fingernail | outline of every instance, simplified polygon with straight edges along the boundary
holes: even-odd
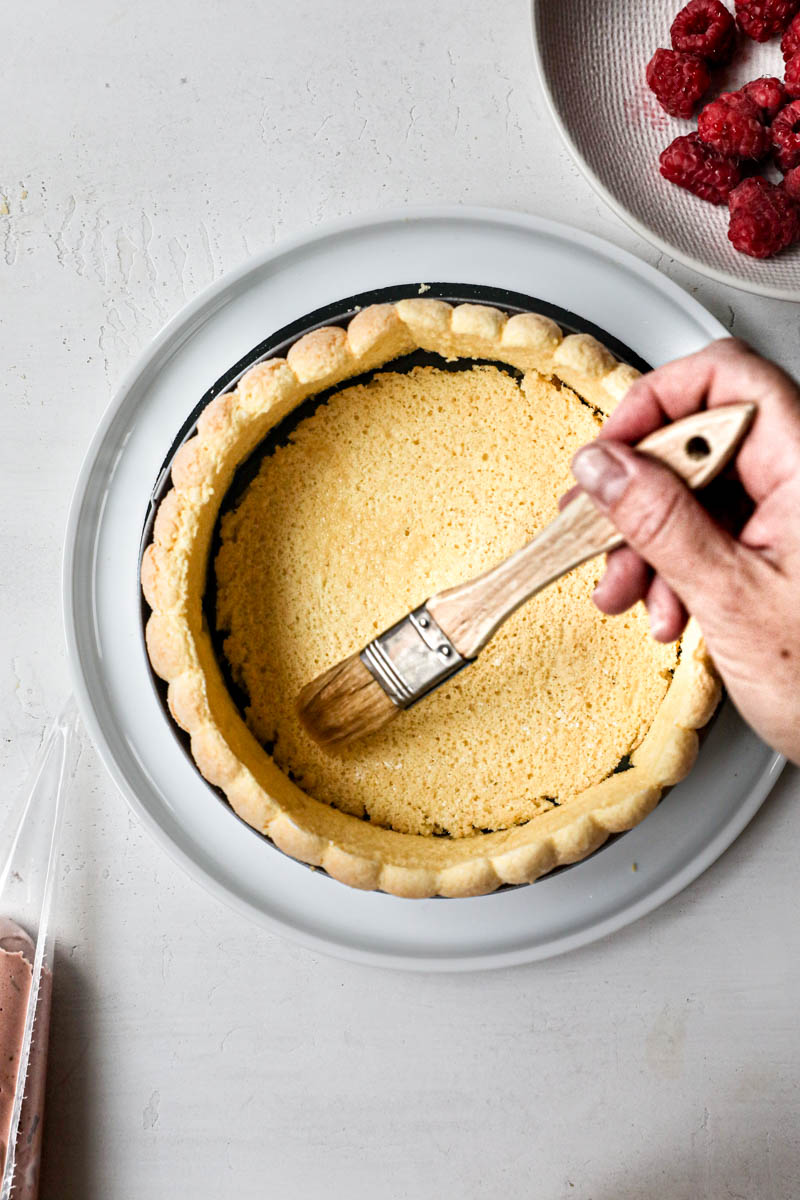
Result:
[[[631,479],[626,464],[618,459],[608,448],[599,443],[593,443],[577,452],[572,461],[572,471],[580,486],[602,505],[611,506],[621,499]]]
[[[659,606],[651,602],[648,606],[649,624],[652,637],[656,640],[661,641],[667,630],[667,614],[662,611]]]

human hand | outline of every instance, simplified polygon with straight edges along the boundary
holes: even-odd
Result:
[[[579,484],[626,538],[626,545],[611,553],[593,597],[601,611],[618,615],[641,599],[648,607],[652,635],[659,641],[672,641],[681,634],[689,612],[696,617],[714,661],[738,710],[760,735],[775,748],[800,764],[800,389],[782,370],[734,339],[713,342],[702,351],[659,368],[637,381],[602,429],[598,441],[580,450],[573,460],[573,472]],[[759,410],[735,462],[736,475],[755,507],[737,537],[726,531],[673,473],[660,464],[634,452],[630,446],[661,425],[699,410],[737,401],[753,401]]]

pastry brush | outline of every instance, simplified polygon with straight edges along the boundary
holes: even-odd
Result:
[[[584,493],[580,493],[528,544],[480,576],[435,595],[347,659],[329,669],[304,687],[297,700],[298,716],[313,739],[323,746],[347,743],[378,730],[472,662],[501,625],[527,600],[584,561],[618,547],[624,539]],[[660,459],[695,490],[709,483],[731,459],[753,420],[755,405],[736,402],[696,414],[656,430],[636,446],[636,451]]]

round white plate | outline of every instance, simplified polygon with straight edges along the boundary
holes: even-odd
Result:
[[[530,886],[475,899],[412,901],[352,890],[287,858],[236,818],[199,775],[176,740],[156,696],[141,645],[141,607],[137,575],[139,543],[150,490],[175,434],[208,387],[268,334],[318,307],[372,288],[426,281],[490,285],[532,295],[578,313],[628,344],[653,365],[691,351],[725,332],[715,319],[670,281],[624,252],[572,229],[522,215],[464,208],[388,215],[337,224],[265,255],[214,285],[169,323],[125,380],[101,423],[78,480],[69,521],[64,569],[65,622],[75,685],[83,717],[115,782],[155,837],[198,881],[248,915],[310,947],[373,964],[430,970],[488,968],[541,958],[590,941],[639,917],[687,885],[727,847],[759,807],[783,765],[726,706],[709,733],[695,770],[641,825],[585,862]]]
[[[772,259],[758,261],[735,251],[727,239],[728,209],[708,204],[659,175],[659,154],[675,137],[696,130],[696,121],[672,118],[663,111],[645,83],[645,67],[657,47],[671,47],[669,28],[684,0],[603,0],[532,0],[534,53],[543,89],[559,132],[589,182],[623,220],[662,251],[715,279],[761,295],[800,301],[800,243]],[[734,89],[761,75],[783,76],[784,66],[778,38],[761,45],[741,35],[733,64],[718,75],[716,92]]]

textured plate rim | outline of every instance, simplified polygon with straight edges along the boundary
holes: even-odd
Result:
[[[576,145],[560,113],[548,81],[541,52],[540,23],[540,9],[549,0],[531,0],[531,32],[536,73],[550,115],[563,142],[581,172],[594,190],[626,225],[646,241],[671,258],[707,277],[740,290],[767,298],[800,302],[800,288],[780,288],[749,282],[735,275],[709,265],[678,248],[673,244],[661,238],[649,227],[632,214],[609,190],[596,174]]]
[[[655,283],[667,296],[677,300],[706,326],[725,330],[708,310],[676,284],[630,253],[603,239],[563,223],[509,210],[476,206],[417,206],[410,208],[368,212],[332,221],[286,240],[241,264],[215,281],[171,317],[137,357],[108,403],[84,456],[73,491],[65,533],[61,583],[63,617],[69,666],[79,711],[100,758],[124,799],[165,854],[206,892],[270,932],[321,954],[369,966],[437,973],[499,969],[544,960],[595,941],[632,923],[672,898],[702,874],[736,839],[767,798],[786,761],[773,752],[747,797],[704,848],[658,888],[606,918],[542,945],[492,953],[446,956],[441,953],[409,955],[364,950],[314,935],[236,895],[199,865],[189,852],[175,842],[142,802],[115,759],[97,714],[80,655],[75,608],[75,559],[80,518],[90,477],[108,430],[142,373],[150,367],[177,334],[188,337],[200,312],[210,317],[223,304],[225,295],[250,274],[262,271],[271,261],[335,236],[365,227],[430,220],[499,223],[569,238],[606,258],[625,265],[635,275]]]

